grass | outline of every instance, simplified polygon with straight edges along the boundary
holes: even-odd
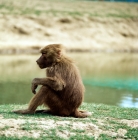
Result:
[[[96,139],[101,140],[110,140],[119,138],[126,139],[138,139],[137,132],[138,134],[137,126],[138,128],[138,109],[130,108],[121,108],[113,106],[109,106],[101,104],[97,105],[95,104],[91,104],[83,103],[81,107],[81,109],[87,110],[91,112],[92,112],[92,116],[85,118],[60,117],[46,114],[24,115],[19,115],[12,113],[12,110],[20,109],[25,108],[28,106],[26,105],[0,105],[0,116],[1,120],[0,133],[0,139],[5,140],[12,140],[19,139],[23,140],[42,139],[53,139],[62,140],[67,139],[72,140],[76,139],[77,140],[81,139],[83,140],[88,139],[92,140]],[[40,107],[38,108],[42,108],[44,107]]]
[[[128,137],[132,139],[135,138],[137,140],[138,138],[137,134],[138,136],[138,132],[137,128],[134,128],[130,130],[129,129],[126,135]]]
[[[33,2],[30,0],[22,0],[17,2],[16,0],[6,0],[0,2],[0,10],[2,14],[19,15],[34,15],[38,16],[43,15],[64,16],[71,16],[76,17],[80,16],[99,17],[110,17],[129,18],[133,18],[138,17],[137,10],[138,4],[136,3],[118,3],[104,2],[84,1],[73,1],[65,0],[67,1],[59,0],[46,0],[48,1],[41,0],[43,1],[34,0]]]

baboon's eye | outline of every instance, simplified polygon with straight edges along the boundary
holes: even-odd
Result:
[[[42,55],[46,54],[46,52],[42,52]]]

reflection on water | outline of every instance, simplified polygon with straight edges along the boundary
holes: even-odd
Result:
[[[138,58],[137,54],[104,54],[96,53],[86,54],[84,53],[80,54],[73,53],[69,54],[76,62],[81,72],[86,89],[84,101],[91,103],[100,103],[119,106],[126,107],[138,107]],[[35,62],[38,56],[20,56],[0,56],[0,78],[1,76],[0,83],[0,95],[1,97],[0,104],[15,103],[27,103],[33,95],[30,89],[31,84],[31,80],[35,77],[45,77],[45,72],[39,69]]]
[[[133,96],[135,95],[129,93],[127,94],[126,95],[122,97],[122,99],[118,105],[120,106],[127,107],[138,107],[138,96]]]
[[[123,89],[119,89],[107,87],[98,87],[92,86],[94,87],[86,85],[86,89],[85,100],[87,102],[101,103],[111,105],[113,105],[125,107],[138,107],[138,94],[137,94],[138,92],[136,91]]]
[[[128,76],[126,79],[120,79],[116,78],[112,79],[105,78],[105,80],[101,79],[93,80],[88,79],[84,80],[84,82],[86,86],[86,90],[85,101],[88,102],[93,100],[93,102],[99,103],[103,102],[101,103],[107,104],[120,106],[125,107],[138,107],[138,80],[134,79],[135,80],[131,79],[131,81]],[[89,92],[89,91],[93,91],[92,94],[90,93]]]

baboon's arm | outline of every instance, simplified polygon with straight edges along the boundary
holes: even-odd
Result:
[[[32,87],[31,88],[33,93],[35,94],[36,93],[35,89],[36,89],[38,85],[48,86],[54,90],[58,91],[59,90],[63,90],[64,87],[65,89],[65,82],[60,78],[56,76],[52,77],[42,78],[34,78],[32,82]]]

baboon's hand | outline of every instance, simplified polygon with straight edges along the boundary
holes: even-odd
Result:
[[[36,79],[33,79],[31,88],[32,92],[32,93],[36,94],[36,91],[35,91],[38,86],[36,82]]]
[[[32,89],[32,93],[36,94],[36,91],[35,91],[38,85],[32,84],[31,91]]]

